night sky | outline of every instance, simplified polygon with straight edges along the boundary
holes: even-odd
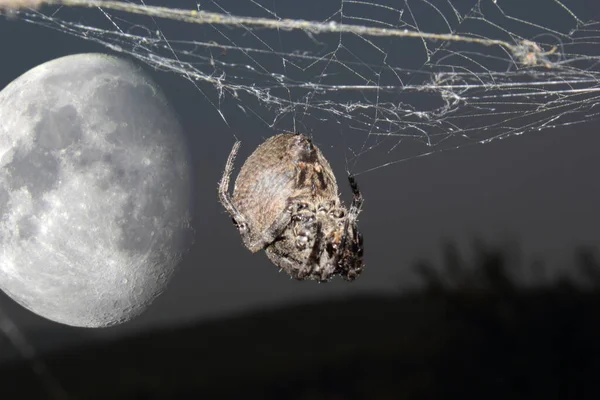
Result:
[[[262,253],[254,255],[245,249],[229,218],[217,200],[216,187],[235,137],[243,141],[237,167],[261,141],[275,133],[250,120],[247,130],[229,128],[192,84],[173,73],[159,72],[143,66],[164,90],[190,139],[197,187],[194,215],[196,242],[166,290],[141,317],[131,322],[114,328],[94,330],[66,327],[41,318],[17,305],[5,295],[0,294],[0,306],[36,345],[43,346],[69,339],[70,335],[96,340],[143,331],[153,326],[166,326],[255,309],[311,300],[328,296],[348,296],[363,291],[380,292],[410,287],[416,280],[412,267],[418,258],[437,259],[443,239],[454,239],[466,250],[472,238],[481,238],[496,242],[511,241],[519,244],[527,260],[538,256],[557,266],[571,257],[575,246],[599,244],[600,191],[597,175],[600,168],[600,139],[596,122],[543,131],[409,160],[359,175],[358,181],[366,201],[359,225],[365,237],[366,270],[353,284],[337,280],[327,284],[294,281],[276,269]],[[82,52],[108,51],[100,45],[20,21],[0,19],[0,89],[34,66],[61,56]],[[338,137],[316,132],[313,137],[335,169],[345,202],[349,203],[350,195],[345,178],[345,149]]]

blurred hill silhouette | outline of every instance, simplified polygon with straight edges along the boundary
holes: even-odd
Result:
[[[199,324],[176,330],[163,330],[92,347],[78,347],[44,356],[44,361],[72,399],[221,399],[230,398],[297,399],[600,399],[600,265],[594,250],[586,248],[578,249],[572,266],[556,277],[548,276],[541,261],[523,266],[514,248],[488,246],[478,241],[474,246],[473,256],[467,260],[451,242],[443,246],[443,265],[437,266],[425,261],[416,264],[415,270],[423,279],[423,289],[391,296],[373,295],[294,306]],[[0,367],[0,395],[2,399],[42,399],[51,398],[28,364],[17,362]]]

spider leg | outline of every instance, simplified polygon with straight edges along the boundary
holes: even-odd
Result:
[[[291,215],[283,211],[279,217],[267,230],[261,237],[252,241],[248,238],[243,238],[245,245],[249,248],[251,252],[256,252],[263,249],[267,246],[271,244],[278,238],[288,225],[291,219]]]
[[[339,257],[335,253],[335,249],[325,249],[321,252],[321,256],[319,260],[320,271],[319,282],[326,282],[330,280],[332,276],[338,272],[338,265],[337,265]],[[329,246],[326,243],[325,246]]]
[[[349,217],[353,217],[352,218],[354,222],[361,211],[364,200],[354,176],[350,175],[348,178],[349,182],[353,195],[353,200],[350,207],[349,213]]]
[[[257,246],[260,241],[262,247],[275,241],[282,233],[288,226],[291,220],[292,216],[292,205],[287,207],[269,227],[259,240],[257,242]]]
[[[287,206],[269,227],[260,237],[251,242],[245,242],[247,247],[253,252],[263,249],[277,240],[289,225],[292,219],[292,216],[298,205],[297,198],[289,198],[287,204]]]
[[[350,225],[355,223],[359,214],[360,214],[364,200],[360,191],[357,183],[353,175],[348,176],[350,186],[352,190],[353,196],[353,200],[350,207],[349,212],[344,225],[344,229],[340,247],[340,251],[343,253],[347,245],[348,230]]]
[[[237,209],[233,203],[229,193],[230,177],[233,170],[234,162],[240,147],[241,143],[240,141],[236,141],[229,155],[221,181],[219,183],[218,188],[219,200],[229,214],[241,235],[246,246],[249,247],[248,244],[249,238],[248,225],[245,219]],[[256,252],[257,250],[252,251]]]
[[[306,279],[313,271],[315,265],[319,265],[319,255],[322,251],[323,243],[323,236],[322,227],[319,221],[316,226],[316,231],[315,235],[314,244],[310,254],[303,265],[301,265],[298,274],[298,279]]]
[[[338,250],[336,263],[340,267],[344,279],[349,280],[354,280],[362,268],[363,244],[363,238],[356,228],[356,224],[357,218],[361,211],[364,200],[358,186],[357,182],[353,176],[349,176],[349,181],[353,194],[353,200],[344,224],[343,236]],[[352,225],[352,237],[349,241],[349,229]],[[346,257],[350,254],[356,255],[349,260]]]
[[[229,155],[222,178],[218,186],[218,192],[220,201],[223,205],[232,218],[239,215],[238,209],[234,206],[229,193],[230,179],[231,174],[233,170],[234,162],[240,147],[241,143],[240,141],[236,141]]]

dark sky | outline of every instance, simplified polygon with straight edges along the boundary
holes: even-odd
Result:
[[[138,319],[119,327],[97,330],[70,328],[48,321],[21,308],[4,295],[0,295],[0,305],[28,336],[39,339],[46,332],[65,337],[72,334],[96,339],[145,330],[152,325],[166,326],[234,312],[314,299],[318,297],[351,295],[357,292],[395,290],[413,283],[412,265],[417,258],[438,258],[442,238],[451,238],[465,245],[475,236],[495,241],[509,240],[518,242],[527,258],[540,256],[555,265],[569,258],[576,245],[599,243],[600,191],[597,175],[600,170],[600,138],[596,122],[528,134],[415,159],[385,167],[359,176],[359,182],[366,201],[360,224],[366,243],[366,270],[358,280],[350,284],[338,281],[325,284],[293,281],[276,270],[263,254],[253,255],[244,248],[238,235],[216,198],[216,187],[236,134],[243,142],[239,162],[259,143],[275,132],[265,129],[233,130],[224,124],[214,108],[210,107],[192,84],[172,73],[154,71],[146,68],[162,88],[178,114],[191,141],[198,194],[195,213],[196,243],[163,295]],[[81,52],[106,51],[102,46],[30,24],[2,19],[0,23],[0,52],[2,59],[0,70],[0,88],[34,66],[60,56]],[[349,200],[349,191],[345,184],[345,153],[343,145],[315,133],[315,139],[335,168],[344,197]]]

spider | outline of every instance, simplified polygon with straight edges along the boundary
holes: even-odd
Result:
[[[229,193],[229,184],[235,158],[241,144],[238,140],[234,145],[228,158],[218,189],[220,201],[230,215],[242,238],[244,244],[253,254],[264,249],[268,258],[279,268],[296,280],[315,280],[321,282],[329,281],[336,274],[348,281],[354,280],[363,270],[363,239],[357,228],[357,218],[362,209],[363,199],[354,177],[348,176],[354,199],[349,209],[345,208],[339,198],[336,180],[330,165],[321,152],[308,137],[301,134],[284,133],[269,138],[250,155],[242,167],[234,185],[233,197]]]

